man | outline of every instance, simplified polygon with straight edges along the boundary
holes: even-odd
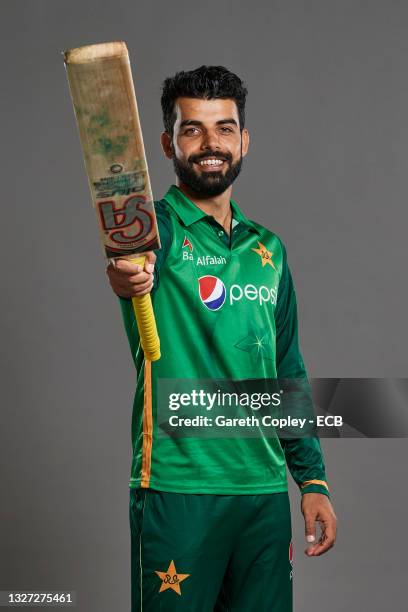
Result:
[[[161,98],[165,131],[160,138],[164,153],[173,163],[177,181],[156,205],[162,249],[148,255],[144,269],[121,258],[106,269],[114,292],[119,296],[123,318],[138,375],[132,423],[133,457],[130,485],[130,512],[132,559],[132,610],[208,612],[215,610],[286,612],[292,611],[292,554],[290,512],[286,476],[286,462],[301,491],[309,556],[317,556],[327,551],[335,541],[336,520],[329,498],[323,458],[317,437],[280,438],[259,432],[257,436],[236,436],[163,435],[158,421],[167,407],[163,380],[254,380],[305,378],[306,374],[298,343],[296,300],[284,246],[275,233],[248,219],[231,197],[233,185],[249,147],[249,135],[245,125],[246,87],[236,75],[220,66],[204,66],[188,72],[180,72],[165,81]],[[156,362],[144,361],[130,298],[151,291],[161,344],[162,358]],[[316,521],[322,525],[322,537],[316,542]]]

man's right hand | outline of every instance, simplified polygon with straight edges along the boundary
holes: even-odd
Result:
[[[152,251],[145,253],[146,257],[144,268],[124,258],[118,258],[111,260],[106,269],[110,284],[115,294],[124,298],[130,298],[136,296],[141,296],[151,292],[153,285],[153,278],[154,264],[156,260],[156,254]]]

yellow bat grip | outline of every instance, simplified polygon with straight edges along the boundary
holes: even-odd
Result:
[[[145,358],[151,361],[155,361],[160,359],[160,343],[155,320],[150,293],[139,297],[133,297],[132,301],[137,323],[139,331],[141,345],[145,354]],[[131,262],[139,265],[143,268],[145,260],[145,256],[141,256],[136,258],[132,258]]]

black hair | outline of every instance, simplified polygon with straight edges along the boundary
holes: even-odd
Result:
[[[175,102],[178,97],[187,97],[205,99],[221,98],[234,100],[237,106],[240,126],[240,130],[244,129],[245,119],[245,100],[248,92],[244,83],[237,75],[222,66],[209,66],[203,65],[195,70],[178,72],[172,77],[165,78],[162,88],[161,104],[165,131],[172,137],[176,117],[174,110]]]

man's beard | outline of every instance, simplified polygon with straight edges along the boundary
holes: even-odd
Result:
[[[185,162],[181,162],[174,153],[172,160],[175,172],[180,181],[186,184],[194,194],[200,197],[214,197],[220,195],[232,184],[239,174],[241,170],[243,157],[241,155],[239,160],[233,164],[231,154],[222,154],[215,152],[207,152],[200,156],[192,156]],[[194,170],[194,163],[209,157],[214,157],[222,159],[228,164],[226,172],[220,171],[203,172],[199,174]]]

